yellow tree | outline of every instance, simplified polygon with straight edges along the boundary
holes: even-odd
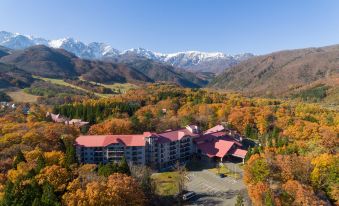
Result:
[[[258,128],[259,133],[263,135],[264,134],[265,134],[267,130],[271,123],[269,119],[273,114],[270,107],[267,106],[259,108],[255,115],[257,128]]]
[[[36,179],[40,185],[43,185],[44,183],[48,183],[54,187],[55,191],[63,191],[66,189],[67,183],[70,177],[70,175],[66,169],[61,167],[57,165],[51,165],[53,166],[48,166],[42,169],[38,175],[37,174]]]
[[[14,182],[19,181],[26,177],[29,172],[33,169],[33,165],[30,164],[25,162],[21,162],[17,165],[17,169],[13,169],[9,170],[7,174],[7,178],[13,183],[16,183]]]
[[[120,119],[112,118],[114,119],[107,120],[101,123],[91,126],[90,131],[89,129],[89,134],[96,134],[100,135],[105,134],[130,134],[132,130],[132,126],[131,122],[127,119]]]
[[[320,189],[324,189],[330,197],[336,201],[339,201],[338,197],[339,196],[335,194],[334,195],[332,190],[337,190],[338,185],[339,171],[338,173],[339,163],[339,155],[323,154],[320,155],[312,160],[312,164],[314,165],[314,168],[311,174],[311,178],[312,182],[315,187]]]
[[[109,176],[107,180],[102,180],[92,181],[88,183],[82,187],[78,179],[69,185],[68,190],[63,196],[62,199],[64,204],[70,206],[105,206],[103,205],[122,206],[135,205],[137,206],[145,204],[145,199],[144,195],[137,182],[131,177],[124,174],[116,173]]]
[[[270,169],[266,159],[262,158],[259,154],[255,154],[254,156],[253,154],[247,162],[244,169],[244,179],[245,183],[250,184],[256,183],[259,182],[263,182],[268,181],[268,178],[270,174]]]
[[[45,161],[47,166],[48,165],[63,165],[65,161],[65,154],[63,152],[59,151],[52,151],[50,152],[45,152],[44,155]]]
[[[253,124],[254,123],[253,114],[253,108],[246,107],[244,108],[240,108],[236,107],[232,109],[228,117],[228,120],[238,131],[243,132],[245,131],[245,127],[249,124]]]

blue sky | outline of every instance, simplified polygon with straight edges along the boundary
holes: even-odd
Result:
[[[339,1],[335,0],[234,0],[115,0],[22,0],[1,0],[0,7],[0,30],[30,34],[50,39],[65,37],[73,37],[87,43],[93,41],[105,42],[110,44],[114,47],[121,50],[131,48],[141,47],[160,52],[172,52],[188,50],[213,51],[220,51],[231,54],[246,52],[252,52],[258,54],[263,54],[279,50],[317,46],[321,46],[339,43]]]

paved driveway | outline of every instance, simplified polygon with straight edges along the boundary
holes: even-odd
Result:
[[[200,171],[192,171],[188,173],[189,182],[187,184],[187,188],[189,191],[193,191],[197,193],[197,197],[184,205],[200,205],[207,206],[211,205],[212,206],[216,205],[225,206],[233,206],[236,202],[236,198],[238,193],[240,192],[245,195],[245,200],[247,197],[245,189],[246,188],[243,183],[242,179],[238,180],[228,177],[221,178],[213,173],[205,169]],[[237,167],[232,165],[226,165],[230,167],[228,168]],[[242,171],[238,168],[237,169],[238,171]]]

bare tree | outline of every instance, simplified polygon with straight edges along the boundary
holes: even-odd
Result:
[[[177,161],[175,168],[175,170],[178,174],[177,182],[178,188],[178,201],[179,205],[182,205],[182,197],[183,193],[186,188],[186,184],[188,180],[187,174],[187,170],[185,166],[180,165],[179,161],[178,163]]]
[[[131,176],[135,178],[144,192],[144,193],[148,199],[149,200],[151,201],[154,197],[155,193],[155,186],[154,182],[151,177],[154,172],[153,173],[152,169],[146,166],[136,165],[130,165]]]
[[[221,165],[218,161],[216,164],[217,174],[219,175],[221,171]]]

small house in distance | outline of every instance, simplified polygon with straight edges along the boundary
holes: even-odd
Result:
[[[83,121],[80,119],[71,119],[71,120],[67,118],[62,116],[59,114],[55,114],[48,112],[46,113],[46,117],[50,117],[53,122],[59,123],[63,123],[67,125],[72,125],[80,128],[85,126],[89,125],[89,122]]]

